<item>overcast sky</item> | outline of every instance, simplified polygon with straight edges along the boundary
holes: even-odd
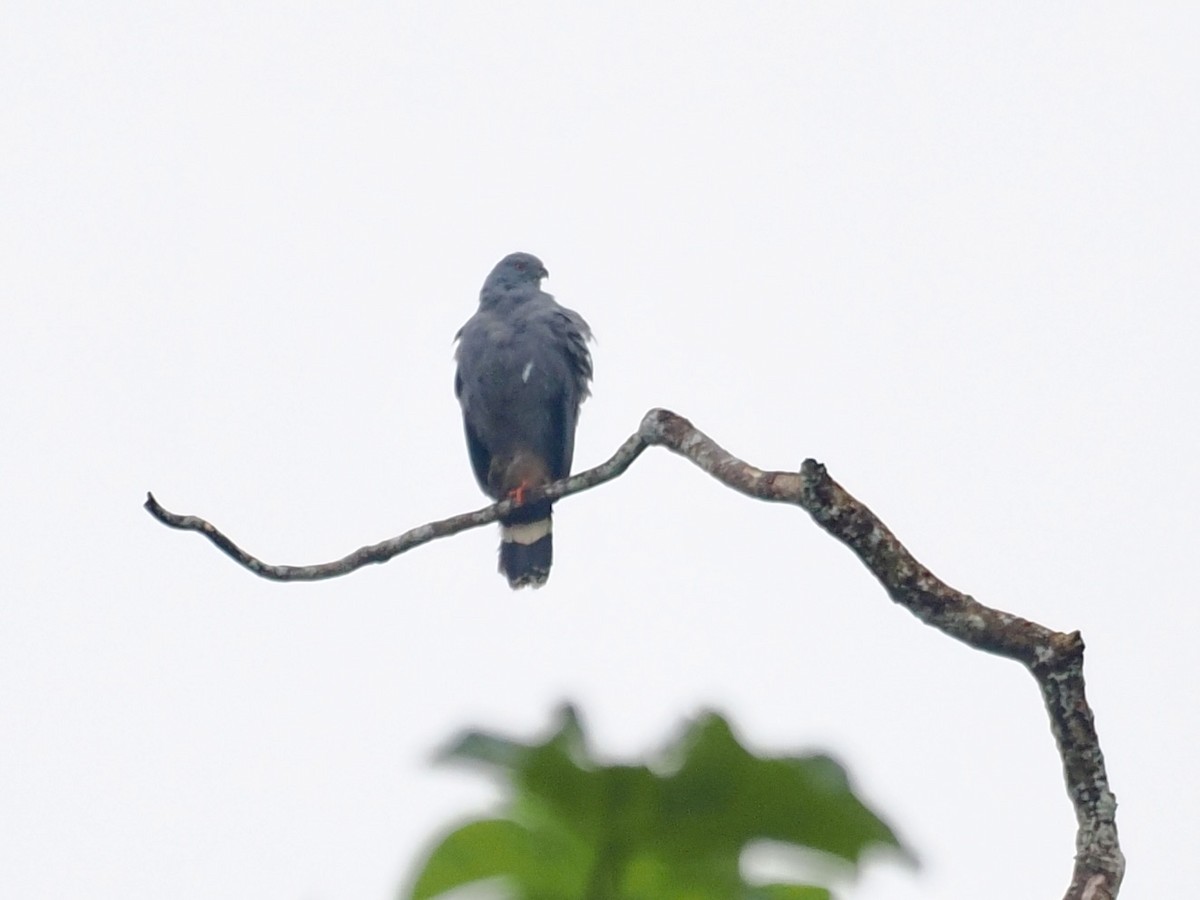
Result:
[[[575,699],[605,756],[629,759],[659,746],[703,707],[721,709],[759,751],[830,750],[924,861],[919,873],[880,859],[840,893],[849,900],[1061,897],[1071,874],[1075,824],[1038,690],[1020,666],[961,647],[893,605],[857,561],[797,510],[748,501],[663,451],[650,451],[621,479],[557,508],[555,570],[545,590],[513,594],[495,572],[496,530],[478,529],[336,581],[288,586],[255,579],[197,536],[163,529],[139,505],[150,488],[169,509],[206,516],[268,562],[319,563],[426,521],[481,506],[452,393],[452,341],[492,264],[513,249],[537,253],[552,272],[546,288],[589,320],[597,336],[595,396],[583,407],[576,468],[604,460],[654,405],[678,410],[743,459],[770,469],[817,457],[943,579],[987,603],[1085,637],[1087,686],[1117,799],[1129,897],[1180,897],[1194,886],[1198,659],[1197,296],[1200,289],[1200,14],[1194,4],[324,4],[11,3],[0,12],[0,280],[5,312],[0,341],[0,547],[0,894],[22,898],[377,900],[393,896],[432,835],[458,818],[487,811],[498,794],[474,773],[430,766],[431,753],[466,725],[535,737],[560,699]]]

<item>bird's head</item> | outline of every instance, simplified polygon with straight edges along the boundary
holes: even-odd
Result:
[[[490,288],[509,289],[529,284],[536,286],[549,274],[542,262],[533,254],[522,252],[517,252],[508,255],[495,266],[485,282],[484,288],[485,292]]]

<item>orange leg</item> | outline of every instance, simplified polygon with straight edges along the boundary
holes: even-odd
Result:
[[[517,487],[509,491],[509,497],[518,505],[523,505],[525,501],[525,493],[529,486],[527,482],[522,481]]]

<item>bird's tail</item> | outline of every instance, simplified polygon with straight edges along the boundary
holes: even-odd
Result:
[[[508,521],[501,524],[501,542],[499,552],[499,570],[507,579],[511,588],[531,587],[538,588],[545,584],[548,578],[552,561],[552,522],[550,509],[547,504],[543,509],[520,509],[522,521]]]

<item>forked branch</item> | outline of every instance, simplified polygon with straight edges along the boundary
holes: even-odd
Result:
[[[824,466],[808,458],[797,472],[762,471],[729,454],[685,418],[658,408],[646,414],[639,428],[607,462],[527,495],[526,503],[543,498],[558,499],[602,484],[622,474],[648,446],[662,446],[684,457],[727,486],[757,499],[797,505],[809,513],[821,527],[852,550],[893,599],[927,624],[972,647],[1019,661],[1031,672],[1040,687],[1063,764],[1067,788],[1078,821],[1075,868],[1064,900],[1115,900],[1125,870],[1115,822],[1116,799],[1110,789],[1083,678],[1083,640],[1078,632],[1062,633],[983,604],[943,583],[910,554],[892,532],[866,507],[830,478]],[[429,541],[493,522],[513,507],[511,500],[414,528],[394,538],[361,548],[341,559],[319,565],[293,566],[267,564],[248,554],[206,520],[167,511],[149,494],[145,507],[157,519],[170,527],[201,532],[235,561],[262,577],[278,581],[317,580],[343,575],[370,563],[381,563]]]

